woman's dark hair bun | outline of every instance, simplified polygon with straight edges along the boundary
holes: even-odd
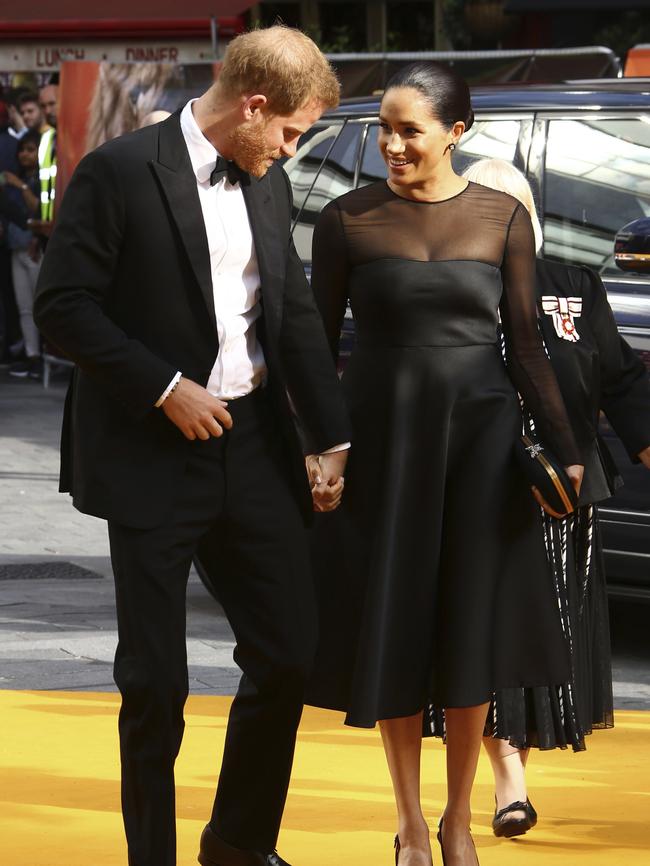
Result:
[[[385,92],[398,87],[415,89],[423,95],[429,105],[432,116],[438,119],[446,129],[451,129],[456,122],[464,121],[466,131],[470,129],[474,121],[474,113],[472,108],[469,88],[465,80],[452,69],[444,64],[435,62],[416,62],[402,68],[391,77],[386,85]]]

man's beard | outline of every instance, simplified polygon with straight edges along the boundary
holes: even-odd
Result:
[[[268,170],[267,160],[280,158],[280,151],[269,152],[265,137],[266,123],[260,123],[237,126],[229,135],[229,140],[232,147],[233,159],[241,169],[256,177],[262,177]]]

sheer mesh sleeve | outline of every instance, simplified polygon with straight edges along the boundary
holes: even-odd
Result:
[[[313,237],[312,268],[312,288],[324,323],[327,336],[334,359],[338,359],[340,335],[347,304],[349,265],[346,241],[342,225],[340,211],[336,202],[331,202],[321,213],[317,221]]]
[[[537,322],[535,283],[535,246],[531,220],[521,203],[515,210],[510,224],[502,266],[503,292],[501,311],[510,375],[534,419],[540,434],[565,465],[582,463],[555,375],[542,343]]]

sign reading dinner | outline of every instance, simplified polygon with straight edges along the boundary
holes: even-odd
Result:
[[[177,64],[211,62],[214,58],[213,50],[209,40],[181,40],[174,42],[159,42],[145,41],[117,43],[113,41],[85,43],[53,44],[15,43],[8,47],[0,48],[0,69],[7,72],[29,69],[46,72],[58,70],[62,63],[69,61],[87,61],[119,63],[137,63],[144,62]]]

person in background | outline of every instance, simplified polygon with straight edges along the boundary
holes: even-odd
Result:
[[[527,796],[525,768],[531,746],[545,749],[573,747],[574,751],[585,750],[584,736],[594,729],[613,726],[613,701],[607,594],[597,504],[615,493],[617,474],[612,459],[598,433],[599,414],[603,411],[634,462],[650,468],[650,386],[643,362],[620,335],[601,280],[590,268],[537,259],[536,286],[540,326],[586,470],[576,513],[565,519],[547,518],[547,537],[567,546],[566,568],[557,581],[559,607],[564,610],[571,656],[572,680],[560,686],[501,690],[496,693],[488,715],[484,744],[493,768],[496,786],[496,807],[493,822],[494,835],[509,837],[523,834],[534,826],[537,816]],[[507,193],[522,202],[531,216],[539,252],[544,239],[527,179],[509,162],[487,158],[471,165],[463,174],[470,181]]]
[[[139,128],[143,128],[147,126],[162,122],[169,117],[171,113],[165,110],[154,110],[145,116],[142,120]]]
[[[7,245],[11,255],[11,269],[14,292],[19,315],[26,359],[12,364],[9,370],[11,376],[41,378],[40,336],[33,318],[33,303],[40,262],[31,250],[33,236],[27,222],[39,212],[39,177],[38,154],[40,136],[35,130],[29,130],[18,143],[17,155],[18,167],[17,174],[7,170],[2,173],[3,194],[0,200],[0,209],[5,219]]]
[[[15,139],[19,139],[28,131],[26,126],[24,123],[16,105],[12,100],[7,104],[8,122],[7,133]]]
[[[11,256],[7,243],[5,222],[0,219],[0,363],[8,363],[11,358],[9,347],[19,339],[18,315],[16,310],[11,277]],[[18,166],[16,155],[17,147],[16,137],[11,128],[10,107],[9,102],[4,99],[0,103],[0,174],[5,171],[17,172]]]
[[[12,133],[10,115],[9,111],[10,105],[3,99],[0,103],[0,171],[16,171],[18,167],[17,156],[17,137]]]
[[[56,128],[58,115],[58,86],[54,84],[48,84],[39,91],[39,108],[46,123],[45,128],[41,130],[41,136],[38,153],[40,185],[40,204],[39,219],[32,224],[32,230],[37,238],[39,249],[44,250],[53,227],[55,212],[55,202],[57,167],[57,132]]]
[[[52,127],[46,121],[39,104],[39,98],[37,94],[33,92],[26,92],[19,96],[17,100],[17,108],[23,122],[27,129],[36,131],[41,134]]]
[[[57,84],[48,84],[40,89],[38,97],[39,107],[46,123],[53,128],[57,128],[58,106],[58,99],[59,89]]]

